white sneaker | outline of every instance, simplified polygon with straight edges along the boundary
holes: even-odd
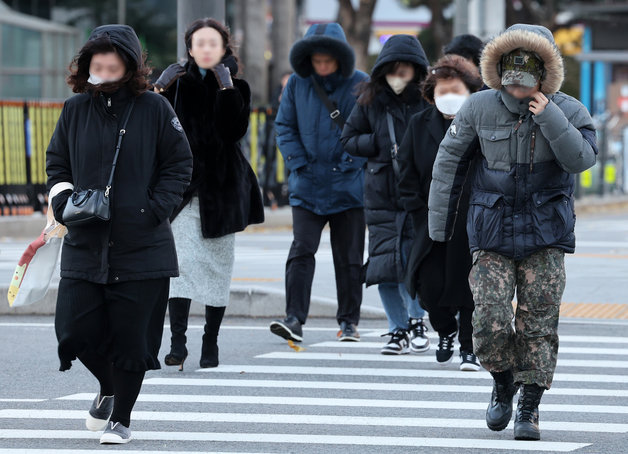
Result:
[[[100,439],[100,444],[125,444],[132,440],[130,429],[118,422],[114,422],[110,421]]]
[[[424,323],[422,318],[418,319],[410,319],[409,322],[410,348],[411,351],[417,353],[424,352],[430,349],[430,343],[429,339],[426,334],[425,334],[428,330]]]

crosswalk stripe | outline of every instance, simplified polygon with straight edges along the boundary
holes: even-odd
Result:
[[[259,355],[255,358],[276,359],[303,360],[347,361],[382,362],[427,363],[434,363],[434,359],[430,356],[389,355],[363,354],[341,353],[324,353],[302,352],[273,352]],[[580,360],[564,359],[558,358],[557,367],[577,367],[601,369],[608,368],[613,368],[628,369],[628,361],[594,360]]]
[[[443,428],[486,429],[486,422],[482,419],[445,418],[394,417],[372,416],[353,416],[349,418],[345,415],[286,414],[191,412],[134,411],[131,418],[135,421],[199,422],[229,423],[286,424],[362,426]],[[549,421],[543,420],[543,431],[615,433],[628,433],[628,424]],[[50,419],[57,420],[76,419],[83,420],[86,416],[86,410],[67,410],[5,409],[0,411],[0,419]],[[512,421],[509,427],[512,428]]]
[[[58,453],[81,454],[94,454],[94,450],[76,449],[66,449],[68,448],[58,449],[48,448],[42,449],[34,448],[26,449],[0,448],[0,454],[54,454]],[[252,452],[239,452],[231,451],[227,452],[207,451],[203,451],[204,454],[270,454],[272,453]],[[131,450],[121,449],[119,447],[115,449],[116,453],[121,452],[127,454],[147,454],[148,451],[144,450]],[[169,454],[198,454],[200,451],[163,451]]]
[[[367,446],[430,447],[478,449],[496,449],[512,451],[533,451],[570,452],[592,445],[588,443],[528,441],[450,438],[406,437],[394,437],[374,436],[306,434],[256,433],[223,433],[201,432],[161,432],[133,431],[133,437],[137,440],[168,441],[199,441],[298,444]],[[70,430],[40,430],[18,429],[0,429],[0,439],[98,439],[100,435],[86,431]]]
[[[578,347],[563,347],[562,345],[559,349],[559,354],[601,355],[609,355],[628,356],[628,348],[600,348]],[[385,344],[385,342],[349,342],[326,341],[312,344],[308,347],[315,348],[328,348],[337,349],[341,348],[354,349],[381,349]],[[430,347],[431,350],[437,350],[439,345],[432,344]],[[453,348],[457,349],[459,348],[459,344],[455,344]]]
[[[0,402],[5,403],[9,403],[22,402],[26,403],[37,402],[43,402],[47,400],[48,399],[44,399],[24,398],[0,398]]]
[[[144,380],[143,385],[170,386],[212,387],[263,388],[304,389],[368,390],[386,392],[453,393],[476,393],[485,395],[491,392],[492,387],[488,386],[458,385],[405,384],[393,383],[351,382],[309,381],[274,380],[222,379],[166,378],[152,378]],[[628,397],[628,390],[606,389],[568,388],[554,387],[545,395],[614,397]]]
[[[480,379],[485,380],[493,380],[489,372],[472,372],[408,369],[332,367],[283,366],[273,365],[221,365],[217,368],[205,369],[198,369],[197,372],[206,373],[234,373],[239,374],[250,373],[284,375],[292,374],[301,375],[363,376],[403,377],[422,378],[446,378],[474,380]],[[564,381],[569,382],[618,383],[628,383],[628,375],[594,375],[558,373],[554,375],[554,382]]]
[[[263,396],[247,395],[219,395],[159,394],[140,394],[138,402],[179,403],[210,403],[233,404],[260,405],[312,406],[349,407],[391,408],[402,408],[472,410],[486,410],[486,402],[429,401],[420,401],[377,399],[323,398],[315,397]],[[621,414],[628,414],[628,406],[604,405],[540,404],[540,410],[546,412],[571,412]],[[57,400],[70,401],[93,401],[94,393],[78,393],[58,398]]]
[[[606,344],[628,344],[628,337],[602,336],[586,336],[564,335],[560,335],[559,338],[561,345],[564,343],[582,343],[593,344],[597,343]],[[361,333],[361,338],[366,338],[381,337],[381,335],[386,333],[385,331],[377,330],[367,331]],[[438,339],[438,334],[431,331],[425,334],[432,339]],[[307,328],[308,331],[311,328]],[[582,323],[581,321],[577,323]]]

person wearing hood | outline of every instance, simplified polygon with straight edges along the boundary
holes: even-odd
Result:
[[[338,309],[336,318],[340,327],[337,338],[341,341],[359,341],[358,327],[362,294],[360,274],[363,257],[365,230],[362,187],[365,159],[353,157],[344,151],[340,139],[342,128],[355,103],[355,90],[357,85],[367,78],[366,74],[355,69],[355,54],[347,42],[343,29],[338,23],[311,25],[304,38],[293,44],[290,54],[290,61],[295,73],[289,79],[284,91],[275,123],[278,145],[289,171],[289,198],[292,209],[294,238],[286,264],[286,318],[271,322],[271,332],[288,340],[302,342],[302,327],[308,315],[315,264],[315,256],[324,226],[329,223],[337,289]]]
[[[441,142],[460,108],[470,95],[478,91],[483,83],[478,70],[468,59],[455,55],[446,55],[430,68],[423,86],[423,95],[430,105],[426,110],[412,117],[399,151],[399,159],[401,174],[399,188],[403,205],[412,217],[415,233],[405,279],[406,285],[412,295],[418,293],[424,307],[428,310],[430,323],[439,335],[438,348],[435,353],[437,362],[444,366],[452,361],[456,334],[460,343],[460,369],[464,371],[478,371],[481,367],[473,351],[471,318],[474,308],[473,298],[467,281],[471,265],[467,234],[464,228],[469,201],[470,188],[468,183],[464,186],[459,208],[461,214],[456,221],[458,226],[450,243],[434,243],[428,236],[428,197],[434,162]]]
[[[48,188],[53,196],[51,202],[55,218],[69,228],[62,248],[61,273],[55,319],[61,371],[70,369],[72,360],[78,358],[99,381],[100,389],[89,410],[86,425],[89,430],[103,431],[100,443],[127,443],[131,440],[130,417],[146,371],[161,368],[158,358],[168,297],[170,278],[178,275],[177,258],[169,218],[180,202],[192,176],[192,156],[188,141],[173,110],[165,99],[151,91],[147,77],[149,73],[139,40],[131,27],[124,25],[105,25],[95,29],[76,57],[68,81],[76,95],[66,101],[47,151]],[[85,212],[100,214],[98,218],[84,216]],[[102,206],[109,206],[108,215],[103,212]]]
[[[357,103],[346,122],[341,139],[347,153],[358,158],[367,158],[364,192],[365,215],[369,233],[369,258],[363,269],[366,285],[378,284],[378,290],[388,319],[390,340],[381,350],[382,354],[406,354],[410,352],[422,352],[429,349],[429,341],[423,321],[424,311],[420,306],[417,298],[411,297],[402,282],[406,260],[411,242],[412,230],[411,222],[400,203],[398,187],[399,179],[396,153],[399,141],[403,138],[410,117],[426,108],[427,104],[420,94],[420,84],[425,77],[429,63],[421,45],[416,37],[408,35],[394,35],[387,40],[373,67],[370,80],[362,85]]]
[[[443,47],[443,55],[459,55],[473,62],[474,65],[479,68],[480,64],[480,60],[484,44],[481,39],[474,35],[470,34],[462,34],[453,38],[453,40]]]
[[[551,386],[557,360],[559,309],[565,285],[564,253],[573,253],[575,248],[574,175],[595,165],[597,151],[594,125],[586,108],[577,100],[559,91],[564,78],[563,60],[550,31],[541,26],[517,24],[511,27],[488,43],[483,51],[481,66],[484,82],[492,89],[472,95],[459,111],[440,146],[434,167],[429,196],[429,235],[436,243],[452,239],[460,195],[478,139],[481,147],[480,161],[473,178],[467,229],[473,262],[469,280],[475,303],[473,318],[473,342],[476,355],[494,379],[492,396],[486,414],[487,427],[497,431],[505,429],[511,419],[513,396],[520,390],[514,426],[515,439],[540,440],[538,405],[544,391]],[[516,314],[511,303],[516,291],[517,297]]]
[[[192,181],[181,202],[171,217],[173,231],[179,256],[180,276],[172,281],[170,290],[169,311],[171,331],[171,348],[165,359],[165,364],[182,368],[187,355],[186,334],[191,301],[205,305],[205,321],[200,360],[200,368],[217,367],[219,363],[218,334],[229,299],[235,252],[235,233],[244,230],[248,225],[262,223],[264,219],[263,203],[257,178],[239,146],[240,139],[246,134],[250,113],[250,89],[246,81],[237,77],[239,68],[227,27],[212,18],[203,18],[191,23],[184,36],[189,61],[183,66],[175,63],[165,70],[155,84],[155,90],[160,92],[169,100],[180,119],[195,158]]]

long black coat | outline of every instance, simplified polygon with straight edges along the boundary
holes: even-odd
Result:
[[[432,170],[440,144],[450,124],[435,107],[431,107],[412,117],[399,151],[401,175],[399,187],[404,208],[410,213],[415,235],[406,270],[405,284],[411,295],[419,294],[421,300],[431,305],[459,307],[464,306],[473,307],[473,299],[468,283],[468,277],[471,267],[471,258],[466,230],[466,215],[469,205],[470,181],[474,171],[470,172],[461,198],[453,239],[446,243],[435,243],[430,239],[428,229],[428,197],[432,176]]]
[[[178,276],[178,267],[175,246],[168,218],[180,203],[192,175],[192,156],[188,142],[176,119],[175,113],[164,98],[152,92],[146,92],[137,97],[124,137],[111,193],[112,220],[89,226],[70,227],[63,246],[61,264],[61,277],[80,279],[102,284]],[[76,95],[66,101],[47,151],[48,189],[61,182],[69,182],[79,189],[101,189],[105,187],[110,173],[122,115],[132,96],[128,89],[124,88],[112,95],[94,96],[90,93]],[[55,197],[55,217],[61,221],[63,203],[58,199],[69,195],[65,193]]]
[[[181,204],[175,212],[171,220],[186,206],[194,195],[198,195],[203,236],[207,238],[215,238],[244,230],[250,224],[264,223],[264,211],[260,188],[256,176],[240,149],[239,141],[247,133],[250,111],[250,88],[244,80],[233,78],[234,89],[220,90],[213,72],[209,70],[203,78],[196,64],[187,62],[185,74],[164,93],[175,109],[189,141],[194,158],[194,167],[192,181]],[[228,57],[224,62],[234,75],[237,71],[235,61]]]
[[[365,217],[369,232],[369,258],[367,263],[365,280],[367,285],[390,282],[400,282],[403,277],[403,267],[401,261],[401,249],[412,240],[412,229],[399,197],[398,182],[392,165],[391,152],[392,143],[388,129],[386,112],[390,112],[393,118],[395,133],[398,143],[403,138],[410,118],[428,106],[416,87],[408,87],[401,96],[397,96],[387,87],[368,105],[356,105],[343,130],[342,139],[345,149],[350,155],[368,158],[364,187]]]

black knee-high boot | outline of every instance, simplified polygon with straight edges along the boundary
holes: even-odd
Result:
[[[186,334],[191,300],[183,298],[171,298],[168,303],[169,307],[169,314],[171,330],[171,348],[170,353],[165,356],[165,364],[169,366],[179,366],[179,370],[183,371],[183,364],[188,354],[186,346]]]
[[[218,307],[206,306],[205,313],[205,318],[206,322],[204,328],[204,333],[202,341],[202,352],[200,362],[200,367],[203,368],[217,367],[219,363],[219,351],[217,343],[217,339],[220,327],[225,311],[226,307]]]

